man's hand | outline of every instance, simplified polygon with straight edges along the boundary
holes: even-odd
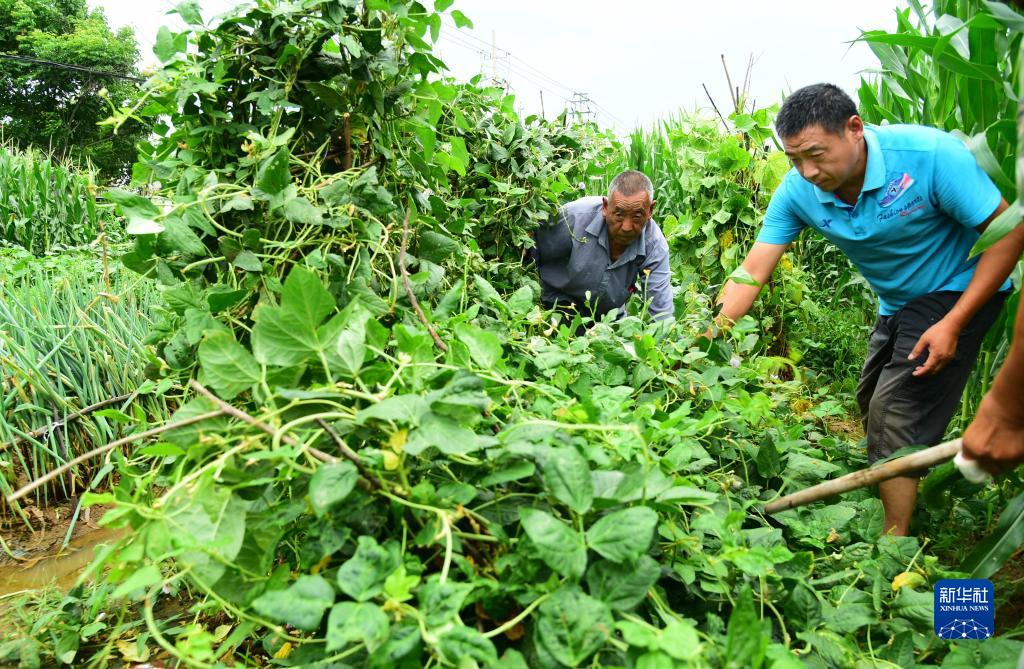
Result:
[[[996,399],[995,393],[991,392],[984,397],[974,420],[963,435],[963,451],[965,458],[977,460],[981,467],[995,475],[1009,470],[1024,462],[1024,418],[1019,410],[1016,412],[1008,411],[1003,402],[1019,401],[1019,398]]]
[[[912,372],[912,376],[929,376],[937,373],[949,363],[955,355],[961,328],[948,319],[944,318],[924,332],[907,358],[913,360],[917,359],[927,350],[928,356],[924,364],[919,366]]]

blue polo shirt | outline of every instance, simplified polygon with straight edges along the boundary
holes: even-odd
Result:
[[[817,230],[845,253],[879,296],[881,315],[891,315],[915,297],[942,290],[965,291],[980,258],[968,259],[969,252],[979,235],[975,228],[987,219],[1000,203],[1001,193],[978,165],[970,150],[957,138],[933,128],[909,125],[866,127],[867,161],[863,188],[855,205],[850,206],[802,178],[795,168],[789,171],[771,199],[757,242],[785,244],[793,241],[806,226]],[[1000,290],[1011,288],[1008,280]]]

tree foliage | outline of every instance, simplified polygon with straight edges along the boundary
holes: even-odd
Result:
[[[125,125],[117,135],[109,127],[97,125],[111,114],[111,104],[120,105],[137,97],[138,85],[131,81],[78,70],[60,68],[49,65],[0,58],[0,130],[5,138],[22,147],[33,146],[52,153],[59,159],[93,163],[108,181],[126,177],[136,155],[135,144],[142,136],[142,126],[136,122]],[[84,0],[0,0],[0,54],[43,60],[128,76],[137,75],[135,67],[138,51],[133,31],[127,27],[113,32],[101,10],[89,10]]]

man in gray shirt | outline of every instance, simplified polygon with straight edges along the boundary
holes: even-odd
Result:
[[[617,175],[610,186],[608,196],[584,197],[561,207],[557,224],[539,227],[535,234],[536,244],[535,255],[542,287],[542,300],[547,308],[574,309],[584,315],[598,319],[613,309],[621,309],[630,295],[636,291],[637,278],[641,279],[640,297],[644,300],[652,317],[656,319],[668,319],[674,316],[668,246],[660,227],[651,217],[654,205],[653,186],[649,178],[641,172],[630,170]]]

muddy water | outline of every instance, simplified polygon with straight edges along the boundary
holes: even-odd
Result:
[[[114,529],[98,528],[75,537],[65,549],[58,554],[37,557],[18,563],[0,565],[0,597],[17,592],[44,587],[52,583],[64,590],[71,589],[79,575],[95,557],[97,545],[114,542],[125,534],[125,529]]]

